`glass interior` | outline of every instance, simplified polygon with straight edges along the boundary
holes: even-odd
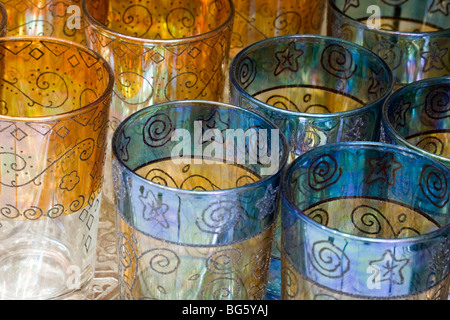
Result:
[[[128,1],[110,0],[101,0],[99,1],[87,1],[87,10],[97,21],[106,27],[115,32],[134,37],[159,40],[178,39],[200,35],[214,30],[225,23],[230,17],[232,10],[229,0],[204,1],[206,0],[162,2],[141,1],[135,0]]]

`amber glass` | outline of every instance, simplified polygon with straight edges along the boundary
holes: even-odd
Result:
[[[81,8],[81,0],[35,1],[30,0],[20,1],[0,0],[7,12],[8,17],[7,26],[7,36],[21,36],[25,35],[40,36],[45,36],[64,39],[83,44],[85,44],[86,40],[84,26],[82,19]]]
[[[326,0],[240,0],[235,2],[236,13],[232,35],[230,56],[233,57],[241,50],[251,44],[264,39],[276,36],[296,34],[325,34],[326,30],[326,14],[327,4]]]
[[[230,0],[185,0],[176,2],[159,1],[157,6],[135,0],[131,1],[99,1],[83,1],[83,14],[85,20],[89,46],[104,57],[114,69],[116,81],[110,119],[111,136],[119,123],[130,114],[147,106],[172,100],[197,99],[215,101],[222,101],[224,97],[224,88],[234,12],[234,6]],[[113,190],[108,190],[111,183],[106,183],[105,197],[111,200]]]
[[[112,68],[95,52],[75,43],[47,37],[8,37],[0,39],[0,142],[0,299],[56,298],[68,295],[83,287],[93,275],[92,260],[95,254],[96,232],[101,197],[108,116],[113,84]],[[73,283],[67,279],[70,275],[74,276]]]

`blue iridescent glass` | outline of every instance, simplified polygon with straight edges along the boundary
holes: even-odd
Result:
[[[447,299],[450,280],[450,171],[446,166],[418,152],[399,146],[375,142],[351,142],[331,144],[317,148],[301,156],[292,163],[282,184],[282,298],[287,299]]]
[[[385,142],[399,144],[423,153],[443,163],[450,168],[450,77],[437,77],[414,82],[398,90],[387,99],[383,108],[383,138]]]
[[[120,124],[113,137],[113,179],[115,186],[115,203],[117,215],[120,291],[122,299],[263,299],[266,290],[267,275],[276,216],[276,202],[281,174],[287,160],[286,144],[285,139],[274,125],[258,115],[237,107],[216,102],[200,101],[174,101],[145,108],[133,114]],[[218,151],[221,147],[223,151],[222,158]]]
[[[327,35],[348,40],[368,48],[384,59],[392,70],[396,87],[404,85],[422,79],[448,75],[450,71],[450,20],[449,16],[450,8],[448,1],[401,0],[360,0],[356,1],[342,0],[329,0],[328,21],[328,30]]]

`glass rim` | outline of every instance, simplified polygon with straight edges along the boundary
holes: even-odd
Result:
[[[89,25],[95,28],[95,29],[103,34],[107,34],[112,36],[121,41],[135,43],[139,43],[144,45],[162,45],[164,46],[177,45],[204,40],[205,38],[209,38],[219,33],[229,25],[233,23],[235,14],[235,7],[232,0],[226,0],[230,6],[230,13],[226,20],[220,25],[215,28],[204,33],[182,38],[166,39],[151,39],[132,36],[119,32],[113,30],[103,25],[91,15],[87,7],[87,0],[82,0],[82,5],[83,17],[88,21]]]
[[[410,32],[398,31],[386,29],[373,29],[369,28],[366,24],[359,21],[348,15],[341,10],[336,6],[336,0],[328,0],[329,6],[333,11],[344,17],[348,19],[350,23],[358,28],[361,28],[369,32],[376,33],[382,35],[387,34],[387,35],[408,37],[415,38],[421,38],[425,36],[427,37],[442,36],[440,35],[450,34],[450,28],[435,31],[423,32]]]
[[[128,116],[119,124],[114,133],[112,139],[112,153],[116,161],[132,178],[152,187],[180,194],[191,195],[197,196],[202,195],[208,196],[215,195],[219,195],[238,192],[248,189],[254,189],[264,184],[274,177],[281,176],[287,163],[289,154],[287,141],[284,135],[279,128],[266,118],[241,107],[221,102],[205,100],[173,100],[148,106]],[[255,118],[259,118],[265,122],[274,129],[278,130],[282,150],[284,151],[280,158],[279,165],[276,171],[270,175],[264,176],[260,179],[252,183],[243,186],[218,190],[190,190],[171,187],[159,184],[146,179],[138,174],[121,160],[117,153],[117,143],[119,136],[123,131],[123,128],[134,118],[138,118],[143,114],[156,110],[162,110],[159,108],[169,109],[176,106],[181,106],[185,107],[193,104],[201,105],[202,107],[215,106],[237,110],[241,113],[249,114]],[[214,164],[205,164],[209,166]]]
[[[355,150],[358,148],[384,149],[390,149],[390,151],[399,152],[426,159],[434,165],[445,172],[450,172],[448,168],[443,164],[424,155],[416,151],[400,146],[380,142],[360,141],[354,141],[350,142],[339,142],[326,145],[320,146],[308,151],[297,158],[291,163],[287,170],[284,178],[281,182],[281,190],[280,194],[281,200],[297,218],[301,220],[310,227],[321,230],[327,233],[355,241],[367,243],[383,244],[416,243],[440,237],[443,234],[450,233],[450,215],[449,222],[445,225],[441,226],[435,230],[416,236],[401,238],[373,238],[350,234],[321,224],[309,217],[299,208],[295,205],[291,199],[293,195],[289,192],[288,183],[293,171],[292,169],[296,167],[297,163],[301,162],[304,158],[308,157],[315,152],[319,152],[323,149],[348,149],[349,147]]]
[[[310,35],[296,34],[294,35],[285,35],[264,39],[250,45],[239,52],[232,60],[229,67],[230,83],[238,92],[248,100],[258,105],[263,108],[282,115],[292,117],[300,117],[312,119],[322,119],[326,120],[346,116],[353,116],[374,108],[376,104],[386,99],[392,93],[394,86],[394,80],[392,71],[384,60],[371,51],[355,43],[343,39],[320,35]],[[371,57],[378,61],[381,66],[387,73],[389,79],[388,86],[383,95],[375,100],[355,109],[330,113],[312,113],[293,111],[275,107],[256,98],[250,94],[238,83],[233,70],[237,69],[237,62],[246,56],[247,52],[264,49],[267,43],[278,42],[287,42],[292,39],[320,41],[331,41],[361,51],[367,56]]]
[[[75,109],[52,115],[46,115],[30,117],[16,116],[0,115],[0,121],[28,122],[30,121],[37,122],[52,121],[69,117],[85,112],[90,109],[105,101],[112,94],[115,80],[114,76],[114,72],[112,68],[100,54],[78,43],[69,40],[58,38],[43,36],[9,36],[7,37],[0,37],[0,43],[15,41],[27,41],[38,42],[47,41],[65,44],[71,48],[75,48],[79,50],[82,50],[92,55],[100,61],[108,74],[108,83],[102,94],[92,101],[85,105]]]
[[[399,98],[404,94],[413,91],[417,89],[423,89],[430,85],[438,85],[444,82],[450,86],[450,76],[443,76],[437,77],[428,78],[416,81],[408,84],[402,87],[391,94],[386,100],[383,105],[382,110],[382,119],[386,126],[385,130],[387,130],[409,148],[419,153],[423,153],[429,157],[434,158],[439,161],[450,164],[450,158],[435,154],[420,148],[407,141],[394,127],[392,123],[389,118],[389,111],[391,108],[391,103],[395,98]]]

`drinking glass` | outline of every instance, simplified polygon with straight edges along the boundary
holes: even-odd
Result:
[[[93,276],[96,247],[97,228],[101,199],[108,115],[114,81],[112,69],[98,54],[74,42],[40,36],[24,37],[0,38],[0,195],[0,299],[38,299],[83,298],[83,291]]]
[[[450,53],[449,49],[450,25],[448,1],[396,0],[362,0],[358,1],[338,0],[329,0],[328,16],[328,35],[352,41],[371,50],[384,59],[392,70],[396,89],[409,83],[427,78],[449,75],[450,67]]]
[[[228,62],[230,40],[234,15],[234,7],[231,0],[205,0],[160,1],[155,5],[135,0],[131,1],[107,0],[89,1],[83,0],[83,15],[85,19],[88,46],[105,58],[111,65],[115,73],[115,85],[110,117],[110,141],[114,130],[122,120],[132,113],[142,108],[155,104],[173,100],[196,99],[202,100],[223,101],[225,75]],[[112,184],[108,183],[104,194],[108,200],[112,200]],[[110,181],[110,162],[107,166],[106,180]]]
[[[217,102],[197,100],[184,100],[159,104],[137,111],[120,124],[113,136],[113,178],[115,189],[116,225],[118,238],[120,298],[125,299],[224,299],[263,299],[266,290],[267,275],[276,216],[276,201],[282,172],[287,160],[286,141],[276,127],[265,119],[244,109]]]
[[[232,60],[230,68],[230,102],[263,115],[276,124],[287,138],[290,155],[290,161],[307,151],[324,144],[342,141],[367,140],[378,141],[382,104],[393,88],[392,72],[384,61],[369,50],[344,40],[321,36],[301,35],[289,35],[262,40],[244,49]],[[271,268],[271,278],[268,292],[272,298],[280,297],[280,238],[281,228],[278,226]]]
[[[447,299],[450,282],[450,210],[450,171],[446,166],[416,151],[399,146],[375,142],[347,142],[321,146],[301,156],[292,163],[281,186],[282,216],[282,299],[420,299]]]
[[[398,90],[387,99],[383,108],[383,118],[384,138],[386,142],[402,145],[420,152],[441,162],[450,168],[450,77],[436,77],[417,81],[405,86]]]

